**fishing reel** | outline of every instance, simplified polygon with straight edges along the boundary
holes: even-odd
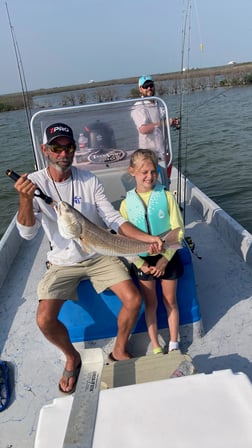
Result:
[[[199,259],[201,259],[203,258],[196,253],[198,252],[195,252],[195,244],[191,237],[190,236],[186,236],[188,237],[185,237],[185,240],[188,246],[192,253],[193,254]]]

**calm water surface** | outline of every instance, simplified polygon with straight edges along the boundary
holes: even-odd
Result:
[[[213,89],[206,91],[193,93],[184,97],[182,127],[183,131],[182,144],[182,169],[186,171],[189,178],[201,189],[248,230],[252,233],[252,159],[251,155],[252,145],[252,104],[251,100],[252,86],[226,89]],[[18,198],[12,182],[5,174],[6,170],[10,168],[20,173],[33,171],[34,167],[32,150],[25,111],[0,113],[0,180],[1,184],[0,193],[0,237],[2,236],[17,210]],[[169,107],[169,114],[175,116],[179,114],[180,96],[172,95],[164,99]],[[59,95],[48,98],[36,98],[36,104],[43,105],[43,101],[50,101],[50,105],[56,107],[60,106]],[[178,131],[172,130],[173,152],[176,160],[178,149]],[[125,86],[123,90],[127,93],[133,86]],[[187,164],[185,161],[187,153]]]

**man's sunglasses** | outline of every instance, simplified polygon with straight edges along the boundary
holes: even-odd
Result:
[[[66,145],[62,145],[58,143],[58,144],[47,145],[51,152],[59,154],[64,151],[65,151],[69,154],[73,153],[74,152],[76,148],[74,143],[71,143]]]
[[[142,87],[145,89],[152,88],[154,88],[154,82],[150,81],[145,83],[144,83]]]

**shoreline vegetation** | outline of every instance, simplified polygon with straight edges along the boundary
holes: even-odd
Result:
[[[192,92],[198,90],[203,90],[211,88],[226,87],[232,87],[252,84],[252,62],[242,63],[236,63],[232,62],[224,66],[187,70],[180,72],[157,74],[152,75],[156,84],[156,94],[160,96],[174,94],[179,94],[183,85],[183,91]],[[0,95],[0,112],[3,112],[24,109],[26,104],[30,108],[40,108],[39,105],[34,104],[34,97],[66,92],[69,94],[62,98],[62,107],[88,103],[85,91],[87,89],[93,89],[93,97],[95,102],[113,101],[117,99],[116,86],[124,84],[133,85],[129,97],[135,98],[139,96],[137,85],[138,77],[132,77],[130,78],[124,78],[97,82],[93,81],[88,83],[59,87],[29,91],[24,93],[20,92],[10,94]],[[68,93],[79,90],[83,91],[77,96]]]

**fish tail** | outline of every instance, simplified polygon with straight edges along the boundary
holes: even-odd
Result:
[[[170,231],[162,237],[162,239],[164,243],[164,248],[167,249],[179,249],[181,248],[181,244],[179,240],[180,227],[177,228]]]

